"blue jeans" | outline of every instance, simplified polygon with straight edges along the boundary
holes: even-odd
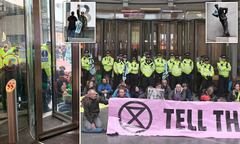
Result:
[[[68,30],[68,37],[75,37],[75,30]]]

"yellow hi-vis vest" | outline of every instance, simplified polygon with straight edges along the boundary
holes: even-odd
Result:
[[[83,56],[81,60],[82,68],[88,71],[90,70],[90,57]]]
[[[175,58],[173,57],[174,58],[170,58],[167,63],[168,65],[168,71],[171,72],[172,72],[173,63],[175,62]]]
[[[240,102],[240,93],[239,91],[237,96],[236,94],[236,99],[235,100],[236,102]]]
[[[105,56],[102,60],[102,64],[105,71],[108,72],[112,70],[113,69],[114,59],[110,56]]]
[[[41,47],[41,67],[44,71],[45,70],[46,73],[49,78],[51,75],[51,53],[47,45],[45,44],[44,43]]]
[[[133,74],[138,74],[139,70],[139,64],[135,61],[134,61],[130,63],[130,68],[131,66],[130,70],[131,69],[130,73]]]
[[[173,76],[178,77],[182,75],[181,62],[179,60],[175,60],[172,67],[172,74]]]
[[[1,70],[4,65],[3,64],[3,59],[4,58],[0,57],[0,68]]]
[[[201,74],[206,80],[208,76],[213,77],[214,75],[214,69],[212,65],[210,64],[203,63],[201,67]]]
[[[189,74],[193,71],[194,65],[193,61],[190,59],[184,59],[181,63],[182,72],[186,74]]]
[[[118,74],[123,74],[124,70],[125,63],[122,61],[118,63],[117,66]]]
[[[3,66],[9,66],[15,64],[13,65],[18,65],[19,64],[18,57],[17,55],[11,54],[7,54],[9,55],[5,55],[3,58],[2,63],[3,61]]]
[[[196,63],[197,70],[200,74],[201,72],[201,68],[203,64],[203,63],[204,62],[200,61]]]
[[[156,72],[159,74],[163,73],[164,71],[164,66],[166,62],[165,59],[164,59],[160,57],[159,57],[154,60]]]
[[[142,65],[141,69],[140,67],[142,74],[143,72],[144,76],[149,77],[152,75],[155,70],[155,66],[153,62],[149,64],[148,65],[145,61]]]
[[[225,61],[221,61],[217,63],[217,67],[219,74],[220,75],[226,78],[229,77],[229,74],[231,70],[231,66],[230,63],[229,63]]]

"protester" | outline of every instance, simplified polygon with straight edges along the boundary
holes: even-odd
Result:
[[[215,101],[216,103],[217,100],[217,96],[213,93],[215,93],[215,88],[212,86],[208,87],[205,91],[204,89],[204,93],[200,96],[200,101]]]
[[[82,94],[84,95],[87,94],[88,90],[93,89],[95,90],[96,88],[96,84],[94,80],[89,80],[91,81],[87,81],[87,84],[85,88],[84,89]]]
[[[133,88],[132,89],[130,92],[131,98],[145,98],[146,97],[144,91],[143,93],[142,89],[137,86],[136,86]]]
[[[128,98],[128,96],[126,94],[126,89],[122,88],[119,88],[117,95],[117,98]]]
[[[104,96],[105,98],[110,96],[108,95],[112,93],[112,89],[110,85],[104,77],[102,80],[102,82],[98,87],[98,94],[99,92],[100,96]]]
[[[169,85],[168,84],[167,80],[165,79],[163,79],[162,82],[162,87],[164,90],[164,96],[165,100],[167,100],[171,98],[171,96],[170,95],[172,90],[171,89]]]
[[[240,102],[240,84],[238,83],[236,83],[233,90],[231,95],[231,99],[229,100],[233,101]]]
[[[84,111],[83,123],[84,129],[85,131],[94,132],[98,129],[96,128],[102,128],[102,122],[100,118],[99,117],[100,110],[99,105],[99,103],[108,104],[108,101],[107,101],[101,97],[100,98],[94,89],[90,89],[89,91],[88,89],[87,95],[82,99],[82,103]]]
[[[172,90],[171,96],[170,96],[172,100],[179,101],[184,101],[186,98],[186,94],[181,85],[179,84],[177,84],[174,90],[173,92]]]
[[[125,84],[120,84],[116,90],[114,92],[112,96],[113,97],[117,97],[120,89],[124,89],[126,97],[130,98],[130,94],[128,89],[127,88]]]
[[[182,85],[184,92],[185,90],[186,96],[186,101],[193,101],[193,96],[192,92],[187,84],[188,83],[183,83]]]

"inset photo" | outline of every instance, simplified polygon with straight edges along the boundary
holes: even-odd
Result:
[[[65,42],[76,43],[95,43],[96,35],[96,31],[95,33],[96,27],[96,3],[94,2],[67,2],[66,4],[65,2],[64,15],[64,36]]]
[[[236,2],[206,2],[206,43],[238,43],[238,3]]]

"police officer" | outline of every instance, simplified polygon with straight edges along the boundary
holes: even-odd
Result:
[[[170,82],[173,87],[173,89],[176,85],[177,84],[182,84],[181,76],[182,74],[181,63],[180,58],[177,54],[174,61],[172,64],[171,75],[172,73],[172,81]]]
[[[106,75],[110,78],[112,76],[112,72],[114,61],[115,60],[111,57],[110,52],[108,49],[106,52],[106,56],[102,59],[103,71],[103,76],[107,76]]]
[[[217,67],[219,75],[218,88],[218,96],[220,97],[224,96],[223,97],[227,98],[228,83],[230,71],[231,71],[231,65],[228,61],[227,63],[226,57],[225,55],[221,55],[221,56],[218,63],[217,62]]]
[[[199,97],[201,94],[201,85],[203,78],[201,74],[201,69],[204,62],[205,56],[203,55],[199,57],[196,59],[196,66],[197,70],[196,68],[197,73],[196,78],[196,91]]]
[[[124,66],[125,64],[123,59],[123,55],[121,54],[120,54],[117,59],[114,63],[113,67],[114,73],[114,82],[113,87],[115,90],[120,83],[121,83],[123,75],[124,70]]]
[[[203,78],[203,80],[201,86],[201,90],[206,89],[213,84],[212,81],[212,79],[214,75],[214,70],[213,66],[209,63],[209,58],[207,57],[204,58],[204,63],[202,64],[201,69],[200,71]]]
[[[172,69],[173,65],[175,61],[175,58],[174,53],[170,53],[170,58],[167,62],[168,66],[169,78],[169,84],[172,90],[173,88],[174,90],[174,85],[171,84],[173,84],[172,80],[173,82],[172,78],[173,80]]]
[[[88,50],[85,50],[84,53],[83,57],[81,58],[82,70],[82,75],[83,73],[82,78],[82,84],[85,88],[87,81],[91,79],[90,68],[90,55]]]
[[[161,53],[159,52],[157,55],[157,56],[154,61],[155,65],[155,70],[156,68],[155,75],[155,84],[156,84],[162,81],[162,75],[164,71],[164,66],[166,62],[167,61],[163,58]]]
[[[3,105],[3,111],[6,112],[7,110],[6,96],[6,92],[5,87],[9,80],[14,79],[17,81],[18,84],[19,80],[18,77],[19,79],[18,63],[18,59],[16,55],[12,54],[8,54],[3,57],[3,67],[1,71],[2,73],[2,86],[1,91],[2,89]],[[18,98],[17,101],[19,100]]]
[[[41,61],[42,77],[42,89],[43,105],[43,112],[47,112],[51,109],[48,106],[48,105],[51,100],[51,88],[48,86],[50,86],[51,76],[51,47],[50,42],[45,43],[47,44],[42,44],[41,47]]]
[[[182,76],[182,83],[186,83],[189,87],[191,89],[192,89],[191,85],[190,81],[191,83],[192,74],[194,66],[194,64],[190,57],[190,52],[189,54],[188,52],[184,54],[185,56],[182,62],[181,63],[182,73],[183,71]]]
[[[154,80],[153,76],[154,78],[153,74],[155,70],[155,65],[153,60],[151,59],[150,54],[147,54],[146,58],[144,62],[142,62],[140,69],[142,73],[141,80],[142,80],[141,83],[141,88],[145,91],[147,90],[145,89],[149,86],[153,86],[154,84]]]
[[[133,56],[132,61],[130,64],[129,78],[129,82],[128,82],[131,88],[133,88],[137,86],[138,86],[139,72],[139,62],[138,64],[137,59],[138,58],[134,57]]]

